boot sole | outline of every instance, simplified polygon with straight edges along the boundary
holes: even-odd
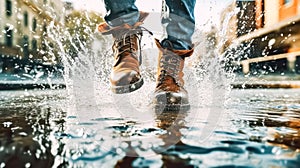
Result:
[[[172,111],[176,112],[181,111],[186,111],[190,110],[190,104],[183,104],[185,105],[179,104],[155,104],[155,108],[154,106],[156,112],[168,112]]]
[[[132,84],[123,86],[111,86],[111,91],[116,94],[123,94],[132,92],[140,88],[141,88],[144,83],[143,78],[140,78],[138,81]]]

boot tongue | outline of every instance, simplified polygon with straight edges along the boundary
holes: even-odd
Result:
[[[120,40],[125,38],[129,36],[131,36],[137,34],[141,34],[142,32],[140,28],[131,29],[125,28],[121,29],[119,29],[112,32],[113,37],[116,39]]]
[[[125,57],[132,57],[140,62],[140,58],[138,56],[137,51],[139,50],[138,45],[138,39],[137,35],[131,35],[123,38],[117,39],[115,41],[114,47],[113,47],[116,53],[115,54],[115,65],[113,66],[116,66],[123,61],[120,60],[125,59]]]

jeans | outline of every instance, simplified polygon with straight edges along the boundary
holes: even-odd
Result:
[[[194,32],[195,28],[194,8],[195,6],[196,0],[166,0],[166,7],[169,9],[166,11],[169,11],[166,17],[162,19],[162,23],[166,26],[167,38],[161,41],[162,47],[167,48],[171,48],[177,50],[188,50],[192,48],[192,36]],[[132,25],[138,21],[139,15],[139,11],[135,4],[135,0],[104,0],[107,13],[105,17],[105,21],[111,26],[114,27],[119,26],[125,23]]]

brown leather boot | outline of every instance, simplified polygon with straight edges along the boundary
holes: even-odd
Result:
[[[189,50],[175,50],[163,48],[158,40],[155,41],[160,51],[159,56],[158,63],[157,78],[157,82],[155,91],[154,96],[154,104],[156,110],[165,111],[170,111],[189,110],[190,106],[188,99],[188,94],[184,87],[183,73],[184,61],[185,57],[191,56],[193,52],[193,49]]]
[[[141,32],[138,31],[131,34],[119,37],[114,36],[115,41],[112,48],[114,53],[114,63],[110,79],[111,85],[111,90],[115,93],[119,94],[124,93],[128,93],[136,90],[140,88],[143,84],[143,80],[141,76],[139,67],[141,62],[141,55],[137,52],[139,51],[140,39],[142,35]]]
[[[139,67],[141,63],[140,43],[141,43],[142,30],[140,26],[142,22],[148,15],[148,13],[140,13],[140,18],[138,22],[133,26],[126,24],[118,27],[110,28],[106,23],[102,24],[98,27],[99,31],[103,34],[112,34],[114,39],[114,43],[112,47],[114,54],[114,63],[110,79],[111,85],[111,90],[115,93],[119,94],[132,92],[140,88],[143,84],[143,80],[141,76]]]

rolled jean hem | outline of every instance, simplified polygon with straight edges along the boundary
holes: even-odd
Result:
[[[105,17],[105,20],[108,25],[112,27],[115,27],[120,26],[124,24],[128,24],[132,26],[133,25],[137,22],[140,16],[140,15],[139,11],[135,11],[137,12],[132,12],[113,19],[108,19],[108,17]]]

